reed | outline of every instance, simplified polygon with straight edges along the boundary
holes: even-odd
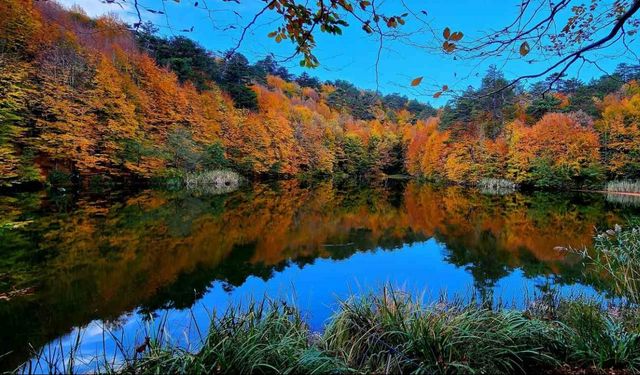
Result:
[[[308,328],[302,319],[298,309],[290,307],[284,302],[266,299],[250,303],[247,309],[231,307],[219,318],[214,319],[200,349],[196,352],[192,353],[183,349],[167,346],[153,345],[140,360],[130,364],[121,371],[127,373],[180,373],[199,374],[222,373],[269,373],[273,372],[294,373],[307,373],[313,371],[325,372],[335,368],[331,358],[325,357],[310,345]]]
[[[636,221],[632,221],[625,227],[616,224],[615,227],[599,233],[595,236],[593,251],[585,250],[576,251],[585,258],[595,273],[607,275],[614,283],[618,293],[628,299],[635,303],[640,303],[640,224]]]

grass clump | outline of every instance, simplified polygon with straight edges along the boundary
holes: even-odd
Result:
[[[35,358],[29,361],[14,372],[22,374],[38,374],[42,373],[65,374],[83,373],[128,374],[152,373],[157,374],[187,374],[312,373],[346,372],[344,366],[337,360],[324,354],[314,344],[314,339],[297,308],[291,307],[285,302],[266,298],[260,301],[252,301],[244,308],[240,306],[229,307],[219,316],[214,316],[208,330],[195,346],[195,350],[190,350],[173,342],[166,332],[167,318],[163,319],[154,331],[146,331],[143,342],[127,350],[123,337],[103,327],[106,336],[114,340],[117,353],[104,353],[88,358],[82,351],[80,343],[82,335],[80,331],[67,349],[61,342],[51,344],[35,353]]]
[[[404,293],[385,288],[383,293],[353,298],[343,303],[329,325],[323,337],[324,349],[346,363],[349,368],[366,373],[525,373],[556,370],[562,368],[602,370],[608,369],[640,371],[640,310],[632,305],[606,305],[586,298],[562,299],[554,295],[546,295],[530,302],[525,310],[521,310],[460,300],[426,305]]]
[[[561,363],[550,354],[550,348],[559,343],[549,326],[541,320],[531,319],[518,310],[495,309],[473,303],[454,302],[450,303],[441,302],[426,307],[406,294],[387,290],[380,295],[371,295],[345,302],[327,329],[325,340],[328,350],[346,362],[351,367],[363,372],[382,373],[414,372],[421,373],[502,373],[523,372],[532,365],[549,367]]]
[[[640,371],[640,332],[638,324],[640,310],[634,307],[609,305],[606,311],[601,305],[591,301],[580,299],[562,301],[558,307],[558,315],[567,332],[565,336],[567,362],[579,366],[600,369],[627,369],[635,371]]]
[[[615,225],[613,229],[609,229],[599,233],[595,237],[593,251],[583,250],[577,252],[586,258],[593,271],[597,274],[603,274],[612,280],[618,293],[635,303],[640,303],[640,226],[637,222],[631,221],[628,226],[624,228],[619,225]]]
[[[300,373],[320,372],[324,373],[331,369],[340,368],[339,364],[333,359],[325,356],[311,345],[309,331],[298,310],[289,306],[285,303],[265,299],[260,302],[250,303],[248,308],[244,311],[238,308],[230,308],[219,318],[213,320],[208,333],[200,349],[196,352],[192,353],[182,349],[159,345],[151,345],[147,353],[139,360],[130,364],[121,372],[128,373],[180,373],[199,374],[222,373]]]

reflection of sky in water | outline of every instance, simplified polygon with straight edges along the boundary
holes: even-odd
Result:
[[[356,253],[344,260],[318,259],[302,268],[294,264],[287,266],[267,281],[254,276],[249,277],[245,283],[229,292],[225,291],[220,283],[216,283],[191,309],[159,311],[154,323],[158,323],[163,317],[167,318],[167,331],[173,341],[185,347],[199,341],[198,330],[205,335],[212,310],[222,310],[230,304],[236,304],[248,301],[251,297],[258,299],[265,295],[282,298],[293,301],[300,307],[313,330],[320,330],[336,306],[336,301],[352,294],[374,290],[386,283],[423,296],[425,302],[436,301],[443,292],[450,298],[459,295],[468,295],[473,289],[473,278],[466,269],[446,262],[444,245],[432,239],[425,242],[408,245],[394,251],[381,251]],[[526,294],[532,295],[537,286],[548,281],[543,277],[527,279],[521,270],[517,269],[496,283],[494,291],[494,299],[501,299],[506,303],[521,306]],[[82,330],[82,345],[80,357],[89,358],[102,355],[104,349],[108,354],[116,351],[113,341],[108,339],[103,349],[102,322],[94,321]],[[125,318],[122,328],[112,333],[118,337],[124,337],[125,347],[129,351],[144,340],[146,324],[139,313]],[[583,286],[564,286],[559,288],[561,294],[566,295],[577,293],[589,296],[598,296],[592,288]],[[68,348],[76,338],[77,330],[63,338],[63,347]],[[95,363],[89,363],[87,369],[95,368]],[[55,344],[58,351],[60,344]]]

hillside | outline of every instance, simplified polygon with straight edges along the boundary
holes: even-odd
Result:
[[[321,82],[306,74],[295,77],[269,57],[252,65],[241,55],[216,56],[185,37],[161,38],[149,24],[134,33],[115,18],[90,19],[79,10],[66,10],[55,4],[17,0],[1,0],[0,11],[0,186],[30,183],[64,184],[110,180],[134,181],[182,176],[185,172],[230,168],[250,177],[276,177],[305,175],[374,178],[388,174],[408,173],[422,178],[474,184],[486,178],[506,179],[519,184],[547,188],[563,188],[598,184],[607,179],[628,179],[640,177],[640,88],[634,80],[640,76],[638,67],[621,66],[615,74],[586,84],[576,80],[554,80],[549,94],[542,82],[527,91],[520,87],[497,90],[505,81],[501,73],[491,68],[479,89],[469,88],[439,110],[397,94],[384,96],[357,88],[345,81]]]

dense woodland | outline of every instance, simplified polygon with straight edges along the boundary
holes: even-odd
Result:
[[[178,177],[186,172],[231,168],[248,177],[334,176],[367,179],[407,173],[422,179],[474,184],[486,178],[506,179],[522,185],[540,188],[566,188],[594,186],[607,180],[640,178],[640,84],[640,66],[620,65],[615,73],[587,83],[574,79],[553,79],[526,87],[505,87],[507,81],[498,69],[489,68],[479,88],[468,88],[439,109],[398,94],[382,95],[355,87],[347,81],[322,82],[308,74],[293,76],[270,56],[253,64],[238,52],[217,56],[186,37],[162,38],[150,24],[133,31],[113,18],[90,19],[78,9],[66,10],[52,2],[34,3],[28,0],[0,0],[0,186],[30,183],[64,184],[108,180],[143,180]]]

